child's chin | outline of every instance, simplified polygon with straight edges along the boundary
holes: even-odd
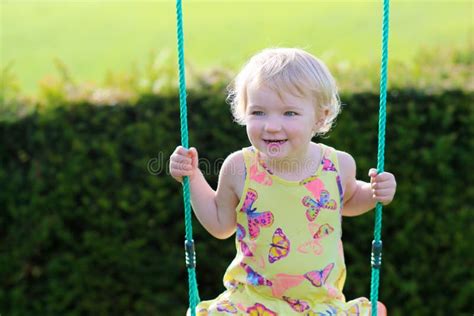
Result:
[[[286,156],[286,143],[282,144],[270,144],[265,147],[265,151],[266,155],[270,158],[284,158],[282,157]]]

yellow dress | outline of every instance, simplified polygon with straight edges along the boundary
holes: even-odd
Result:
[[[287,181],[273,174],[259,158],[258,151],[252,147],[242,149],[246,167],[245,183],[242,199],[237,207],[236,256],[224,275],[224,284],[227,290],[213,300],[200,302],[196,309],[197,315],[250,315],[257,316],[292,315],[369,315],[370,303],[365,297],[346,302],[342,291],[346,275],[341,236],[341,208],[343,197],[336,152],[333,148],[321,144],[322,156],[321,162],[314,175],[301,181]]]

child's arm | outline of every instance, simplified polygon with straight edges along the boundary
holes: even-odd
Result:
[[[375,207],[376,202],[380,202],[385,205],[389,204],[393,199],[396,189],[396,184],[395,177],[390,172],[384,172],[377,174],[376,169],[369,169],[370,183],[362,181],[356,179],[356,164],[352,156],[344,152],[338,152],[338,156],[344,192],[344,204],[342,212],[344,216],[356,216],[367,212]]]
[[[177,181],[181,182],[183,176],[189,176],[191,195],[191,203],[194,211],[199,221],[210,234],[217,238],[222,239],[228,238],[235,232],[236,226],[236,222],[235,209],[239,202],[239,198],[235,192],[235,179],[238,174],[236,171],[236,166],[241,158],[238,152],[233,154],[226,158],[220,172],[218,186],[216,192],[212,189],[201,172],[198,167],[198,154],[195,148],[187,150],[179,145],[170,158],[170,170],[171,174]]]

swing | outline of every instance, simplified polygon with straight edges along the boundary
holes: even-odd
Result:
[[[384,168],[385,135],[386,115],[387,75],[389,14],[389,0],[383,0],[382,54],[381,67],[380,94],[378,132],[378,142],[377,169],[378,173],[383,172]],[[192,238],[192,215],[190,201],[189,179],[186,175],[183,179],[183,198],[185,209],[185,253],[186,265],[188,272],[189,296],[189,307],[192,316],[196,315],[196,307],[200,300],[196,280],[196,258],[194,246],[194,242]],[[182,7],[181,0],[176,0],[178,60],[179,84],[180,117],[181,129],[181,145],[185,148],[189,148],[188,139],[186,96],[185,68],[184,63],[184,45],[183,30]],[[380,268],[382,259],[382,242],[381,237],[382,215],[382,204],[377,202],[375,212],[374,239],[372,243],[371,260],[372,273],[371,274],[371,288],[370,297],[372,308],[372,315],[377,316],[377,308]]]

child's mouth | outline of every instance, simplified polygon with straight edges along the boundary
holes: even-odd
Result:
[[[278,144],[280,145],[286,142],[287,140],[288,139],[285,139],[281,140],[264,140],[265,143],[269,145],[270,144]]]

